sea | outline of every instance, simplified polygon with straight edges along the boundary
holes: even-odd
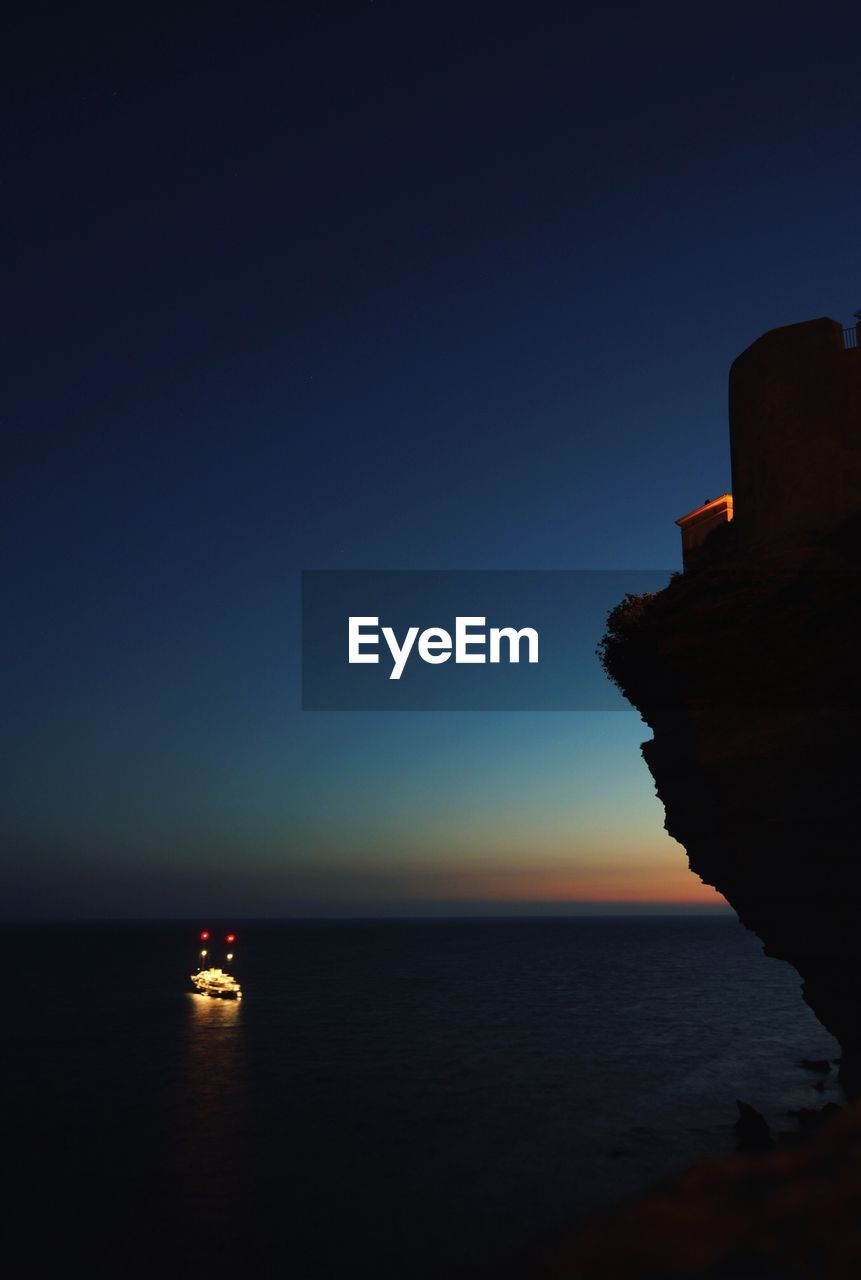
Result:
[[[758,941],[729,914],[708,916],[352,921],[149,922],[6,925],[3,977],[4,1246],[24,1251],[20,1275],[67,1273],[112,1277],[250,1277],[463,1280],[530,1275],[587,1220],[702,1160],[734,1151],[737,1097],[758,1108],[780,1135],[798,1131],[796,1111],[842,1100],[834,1069],[823,1078],[799,1066],[801,1059],[835,1059],[840,1049],[803,1003],[795,970],[764,955]],[[189,982],[203,926],[217,939],[232,927],[242,1002],[213,1001],[192,993]]]

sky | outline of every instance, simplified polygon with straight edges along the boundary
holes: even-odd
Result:
[[[730,361],[765,329],[826,314],[847,324],[861,303],[858,224],[861,124],[857,5],[615,6],[600,14],[563,4],[224,4],[14,7],[4,20],[4,601],[0,910],[9,917],[376,915],[710,907],[721,900],[689,872],[684,851],[663,832],[663,812],[638,748],[649,732],[636,713],[302,713],[299,695],[299,575],[302,569],[679,569],[677,516],[730,487],[725,385]]]

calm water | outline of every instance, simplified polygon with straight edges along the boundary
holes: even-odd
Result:
[[[590,1213],[706,1155],[732,1150],[735,1097],[745,1098],[791,1132],[790,1106],[823,1104],[810,1076],[795,1065],[799,1057],[834,1057],[839,1050],[802,1003],[795,971],[762,956],[759,942],[730,918],[247,924],[240,927],[237,967],[247,998],[237,1006],[187,994],[197,931],[179,924],[6,926],[5,1163],[21,1193],[20,1204],[6,1196],[5,1246],[23,1239],[33,1266],[84,1265],[91,1275],[167,1276],[188,1274],[305,1277],[479,1277],[513,1263],[513,1275]]]

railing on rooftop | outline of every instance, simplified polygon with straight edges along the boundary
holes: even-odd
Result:
[[[853,349],[858,347],[858,332],[856,327],[843,329],[843,341],[844,349]]]

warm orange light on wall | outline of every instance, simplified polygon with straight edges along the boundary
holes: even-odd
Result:
[[[695,557],[699,555],[702,546],[718,526],[728,523],[733,520],[733,499],[731,493],[725,493],[714,499],[708,500],[700,506],[675,521],[681,532],[683,562],[686,569],[692,564]]]
[[[697,508],[677,519],[675,523],[683,529],[704,516],[711,518],[719,515],[725,517],[726,521],[733,520],[733,498],[731,493],[725,493],[717,498],[709,500]]]

